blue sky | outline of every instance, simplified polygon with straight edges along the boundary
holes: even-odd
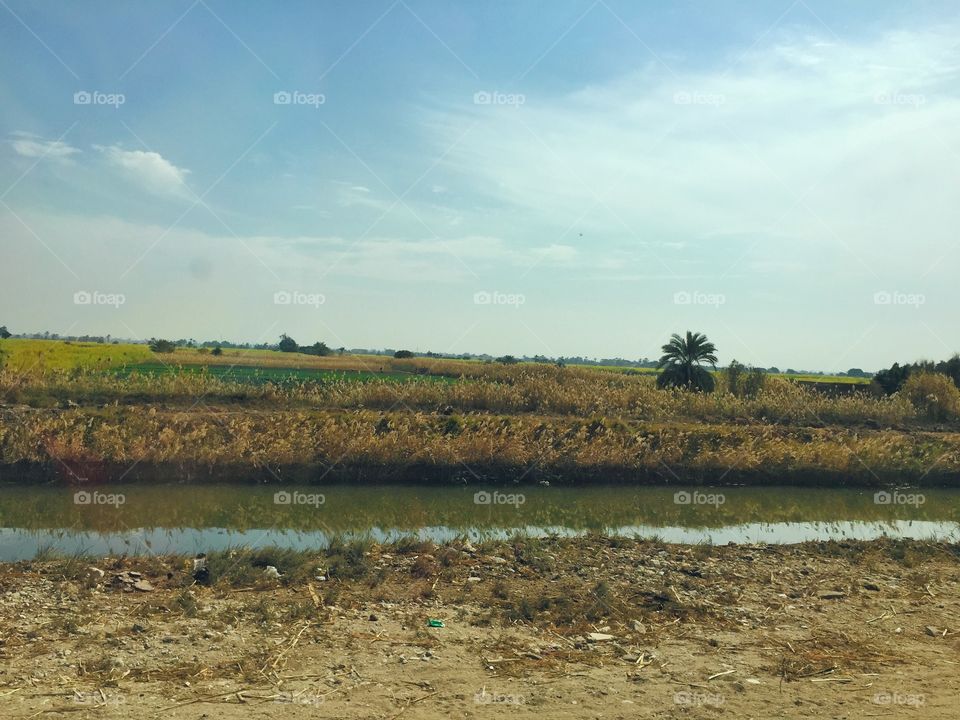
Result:
[[[653,357],[672,331],[701,330],[718,344],[721,360],[815,369],[877,368],[898,360],[945,357],[957,350],[957,169],[960,158],[960,23],[952,3],[857,3],[413,2],[238,4],[211,0],[158,3],[1,1],[0,6],[0,233],[0,322],[13,330],[270,341],[285,331],[302,343],[521,354]]]

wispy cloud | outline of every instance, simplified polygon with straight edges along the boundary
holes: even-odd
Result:
[[[11,145],[16,153],[24,157],[49,159],[59,161],[67,161],[74,155],[80,153],[80,150],[63,141],[55,140],[45,140],[33,134],[22,132],[16,132],[12,141]]]
[[[125,150],[116,145],[108,146],[93,146],[99,151],[103,153],[108,163],[122,172],[150,192],[161,195],[186,197],[190,195],[185,180],[190,171],[176,166],[157,152],[134,150]]]
[[[948,232],[960,219],[956,204],[947,201],[943,189],[952,184],[956,157],[960,155],[960,46],[948,27],[913,31],[901,30],[854,41],[786,30],[739,57],[734,49],[727,60],[706,68],[672,59],[670,73],[656,66],[637,69],[561,96],[534,96],[521,108],[451,105],[446,111],[426,110],[423,126],[433,130],[433,147],[444,150],[470,126],[474,129],[446,156],[445,167],[456,173],[458,185],[510,215],[519,238],[575,229],[568,242],[589,255],[613,246],[651,247],[656,270],[690,271],[680,265],[691,261],[718,275],[741,268],[740,255],[773,275],[777,260],[794,247],[816,247],[831,269],[844,272],[899,271],[905,259],[916,270],[925,266],[922,248],[935,254],[953,242]],[[762,240],[734,248],[745,234]],[[472,218],[469,222],[490,221],[490,213]]]

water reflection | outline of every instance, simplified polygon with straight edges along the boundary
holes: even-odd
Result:
[[[960,492],[947,490],[911,490],[909,503],[886,502],[871,491],[785,488],[713,488],[685,489],[609,487],[571,488],[500,488],[480,497],[476,488],[410,486],[269,488],[265,487],[168,485],[103,487],[77,501],[74,489],[12,487],[0,488],[0,560],[25,559],[48,547],[65,553],[112,554],[192,553],[243,545],[320,548],[334,536],[365,536],[381,542],[411,535],[442,541],[465,535],[474,540],[508,537],[518,533],[532,536],[581,534],[591,532],[658,538],[674,543],[789,542],[834,539],[871,539],[884,536],[957,541],[960,536]]]

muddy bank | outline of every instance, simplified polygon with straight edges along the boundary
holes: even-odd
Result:
[[[873,717],[915,712],[936,720],[953,718],[960,686],[959,569],[957,546],[898,542],[684,548],[654,543],[595,538],[447,546],[408,542],[392,546],[350,545],[312,554],[271,551],[210,555],[205,576],[184,558],[43,559],[0,567],[0,711],[7,718],[66,712],[73,717],[138,717],[157,714],[178,718],[312,715],[354,718],[519,716],[524,717],[677,717],[692,713],[734,717]]]

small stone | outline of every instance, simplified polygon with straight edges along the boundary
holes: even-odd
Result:
[[[373,622],[377,622],[378,620],[378,616],[374,614],[370,614],[368,618],[369,621]]]
[[[474,583],[481,582],[482,578],[474,576],[471,576],[467,578],[467,582],[470,583]]]
[[[926,634],[933,637],[943,637],[943,631],[933,626],[926,626],[925,629]]]
[[[590,642],[606,642],[614,640],[615,636],[605,633],[596,632],[586,633],[586,639]]]
[[[837,600],[842,599],[845,597],[844,593],[837,591],[825,591],[818,594],[819,599],[824,600]]]
[[[264,568],[264,576],[270,579],[280,579],[280,574],[278,570],[275,566],[269,565]]]
[[[881,588],[876,584],[872,582],[863,582],[862,587],[866,590],[876,592],[880,591]]]
[[[638,620],[632,620],[631,626],[634,632],[641,634],[646,634],[646,628],[643,623]]]
[[[140,579],[133,584],[133,588],[138,591],[145,592],[150,592],[154,591],[154,587],[149,581]]]

